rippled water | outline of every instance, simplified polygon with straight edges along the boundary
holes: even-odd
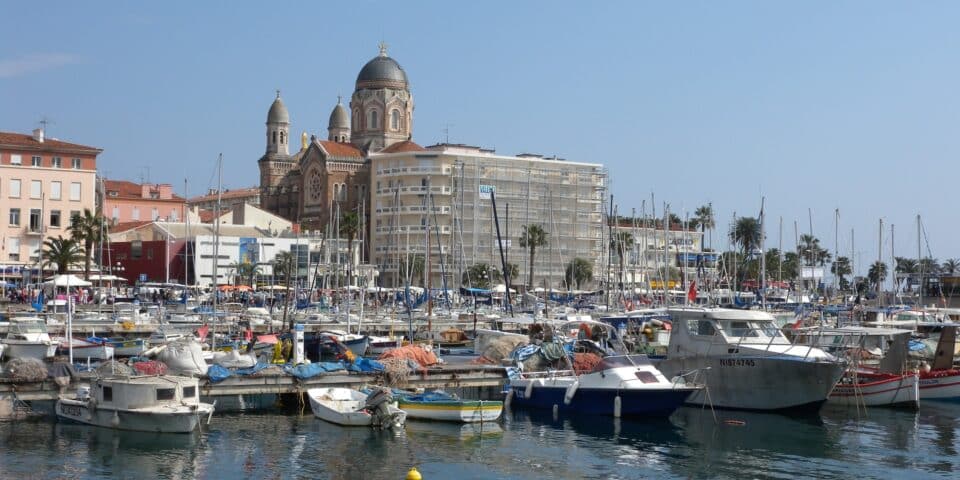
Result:
[[[164,435],[123,432],[59,422],[49,419],[0,423],[0,478],[132,478],[403,479],[409,467],[416,465],[426,480],[443,479],[708,478],[915,478],[960,476],[958,445],[960,405],[927,402],[920,412],[874,409],[858,416],[855,410],[825,409],[819,413],[801,416],[718,411],[716,423],[710,410],[683,408],[667,420],[649,422],[595,417],[554,419],[549,413],[512,411],[501,422],[480,427],[410,421],[401,433],[377,432],[364,428],[343,428],[297,413],[228,414],[216,416],[208,431],[193,435]]]

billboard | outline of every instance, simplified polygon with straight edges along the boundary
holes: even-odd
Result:
[[[238,264],[255,264],[259,262],[259,250],[257,240],[256,238],[242,237],[239,240],[239,253]]]
[[[803,266],[801,269],[801,279],[808,280],[818,280],[824,278],[824,267]]]
[[[491,185],[485,185],[481,184],[479,187],[479,199],[491,199],[491,194],[495,194],[495,186]]]

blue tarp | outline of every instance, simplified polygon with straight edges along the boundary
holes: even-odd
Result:
[[[381,362],[362,357],[355,360],[355,362],[346,366],[348,371],[363,372],[378,372],[386,370],[384,366]]]
[[[345,365],[341,362],[316,362],[316,363],[296,365],[285,365],[282,370],[287,374],[300,379],[308,379],[322,374],[327,372],[345,370]]]
[[[233,372],[226,368],[222,366],[214,364],[209,367],[207,373],[208,377],[212,383],[217,383],[226,379],[233,375]]]

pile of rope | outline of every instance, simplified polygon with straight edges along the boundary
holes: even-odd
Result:
[[[48,375],[47,368],[41,360],[30,358],[15,358],[8,362],[4,371],[4,377],[20,382],[39,382],[45,380]]]
[[[408,359],[414,361],[423,367],[434,365],[440,363],[438,358],[434,352],[430,349],[421,345],[409,345],[402,347],[393,349],[386,351],[377,359],[382,362],[387,359]]]
[[[126,376],[134,375],[135,373],[133,368],[124,363],[114,360],[109,360],[104,362],[99,366],[95,370],[99,376],[119,375]]]
[[[398,387],[405,386],[412,372],[408,360],[403,358],[387,358],[379,360],[384,366],[382,374],[383,384],[389,387]]]
[[[508,358],[517,346],[528,343],[528,339],[524,337],[512,335],[506,335],[493,338],[487,342],[485,348],[480,352],[480,356],[474,363],[494,364],[499,365],[504,358]]]
[[[599,355],[592,353],[574,353],[573,364],[575,373],[580,374],[591,372],[596,365],[601,361],[601,357]]]

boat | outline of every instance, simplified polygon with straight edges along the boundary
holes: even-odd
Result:
[[[145,338],[133,338],[129,339],[119,338],[90,337],[86,340],[94,342],[97,341],[102,342],[113,347],[115,357],[138,356],[142,354],[147,348],[147,343]]]
[[[779,410],[820,407],[843,375],[846,367],[843,361],[817,347],[794,344],[777,328],[771,315],[762,311],[698,307],[677,307],[667,309],[672,319],[672,328],[667,355],[656,366],[668,377],[695,375],[695,381],[703,381],[708,388],[689,397],[688,403],[723,408],[758,410]]]
[[[10,320],[7,335],[1,342],[6,346],[4,353],[6,359],[23,358],[32,358],[43,360],[54,356],[58,345],[57,342],[52,341],[47,331],[46,325],[43,320],[37,317],[15,317]]]
[[[166,375],[154,376],[122,376],[99,378],[91,385],[81,385],[73,395],[61,395],[56,405],[56,413],[59,418],[97,426],[122,430],[168,433],[189,433],[195,431],[204,422],[209,423],[215,405],[199,401],[199,381],[195,378]]]
[[[954,368],[953,363],[956,346],[957,324],[944,324],[941,331],[932,365],[922,365],[919,373],[920,381],[920,399],[925,400],[933,400],[960,401],[960,369]]]
[[[513,406],[551,409],[578,414],[624,416],[667,417],[687,400],[693,394],[704,388],[700,386],[687,384],[681,377],[669,381],[645,356],[633,355],[613,355],[605,357],[588,373],[577,375],[572,371],[556,371],[524,373],[518,379],[510,380],[506,403]]]
[[[316,417],[334,424],[346,426],[370,426],[378,428],[399,428],[405,423],[406,413],[398,408],[392,405],[393,399],[390,389],[382,388],[375,391],[368,395],[357,390],[346,388],[331,388],[311,388],[307,392],[312,412]]]
[[[319,345],[319,358],[332,358],[343,354],[342,347],[349,351],[355,357],[361,357],[365,355],[370,341],[369,337],[365,335],[355,334],[351,334],[338,330],[325,330],[317,333],[315,338]]]
[[[842,406],[889,407],[903,407],[915,409],[919,409],[920,393],[920,379],[917,372],[901,374],[854,370],[847,373],[835,387],[828,397],[827,404]]]
[[[428,420],[460,422],[465,423],[494,421],[501,415],[503,407],[503,401],[465,400],[442,391],[433,391],[420,394],[406,395],[398,398],[398,407],[407,413],[408,418]]]
[[[59,354],[66,355],[72,346],[73,351],[73,357],[76,359],[105,360],[112,359],[115,354],[115,350],[113,346],[101,341],[96,341],[74,338],[70,340],[64,339],[60,339],[59,344]]]
[[[386,351],[401,347],[403,343],[402,338],[385,336],[377,336],[369,335],[369,343],[367,352],[371,355],[378,356],[386,352]]]

